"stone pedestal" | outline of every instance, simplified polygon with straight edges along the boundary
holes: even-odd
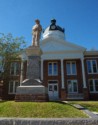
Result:
[[[48,100],[48,95],[46,94],[19,94],[15,96],[15,101],[18,102],[47,102]]]
[[[30,47],[26,49],[26,53],[28,57],[27,64],[27,71],[26,78],[17,89],[15,99],[17,101],[38,101],[36,102],[41,101],[39,102],[44,101],[48,101],[48,91],[46,87],[42,85],[42,81],[40,79],[41,74],[41,70],[39,69],[41,69],[40,60],[42,52],[40,48],[39,47],[35,47],[31,46]]]
[[[40,68],[41,70],[40,64],[40,60],[42,52],[40,48],[39,47],[35,47],[31,46],[30,47],[26,49],[26,53],[28,57],[27,66],[27,79],[40,79],[40,73],[41,75]]]
[[[27,75],[26,73],[27,79],[40,79],[40,73],[41,75],[40,68],[40,56],[35,56],[37,55],[33,56],[28,56],[27,69]]]
[[[18,101],[28,101],[39,102],[43,102],[48,101],[47,89],[42,85],[35,85],[31,86],[19,86],[17,89],[17,93],[19,94],[16,94],[15,100]]]

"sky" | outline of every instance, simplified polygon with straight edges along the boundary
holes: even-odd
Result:
[[[88,49],[86,50],[90,50],[93,49],[98,50],[98,0],[0,0],[0,33],[6,33],[4,34],[12,33],[12,34],[14,37],[19,36],[17,37],[24,36],[25,38],[25,40],[27,44],[27,46],[31,45],[32,39],[32,27],[35,23],[35,19],[39,19],[43,29],[47,28],[50,24],[50,20],[54,18],[56,19],[58,25],[65,29],[65,36],[66,40],[73,43],[84,47]]]

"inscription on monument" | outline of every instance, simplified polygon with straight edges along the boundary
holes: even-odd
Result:
[[[39,79],[40,77],[40,57],[38,56],[29,56],[28,58],[27,71],[27,79]]]

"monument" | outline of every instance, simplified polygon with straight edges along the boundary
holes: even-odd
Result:
[[[39,46],[39,42],[41,34],[42,28],[41,24],[40,26],[40,22],[37,18],[35,21],[37,23],[33,26],[32,30],[33,38],[32,42],[34,47],[35,46]]]
[[[35,21],[36,24],[33,26],[32,31],[32,36],[33,34],[32,41],[32,45],[26,49],[26,54],[28,58],[27,63],[27,70],[26,79],[19,84],[21,85],[17,87],[15,99],[17,101],[35,101],[39,102],[38,101],[42,102],[44,101],[48,101],[48,91],[46,87],[42,85],[42,81],[40,80],[41,72],[41,67],[40,63],[42,51],[39,44],[42,28],[40,24],[40,22],[37,18]]]

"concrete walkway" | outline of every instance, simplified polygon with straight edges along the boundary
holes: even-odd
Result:
[[[92,112],[78,104],[75,104],[71,105],[78,109],[83,111],[85,113],[91,118],[98,118],[98,116]]]
[[[71,104],[67,102],[69,101],[62,101],[65,103],[69,104],[74,107],[78,109],[83,111],[83,112],[89,116],[89,118],[97,118],[98,120],[98,115],[90,111],[82,106],[78,104]]]

